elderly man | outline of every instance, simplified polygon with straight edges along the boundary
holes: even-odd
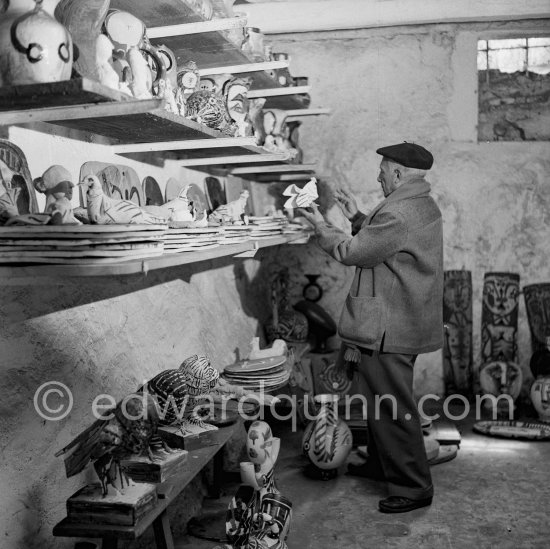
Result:
[[[318,245],[340,263],[356,267],[355,276],[341,314],[338,331],[343,343],[339,362],[356,363],[359,374],[365,380],[369,432],[368,459],[364,465],[349,465],[348,473],[387,481],[389,497],[379,502],[379,511],[387,513],[404,512],[431,505],[433,490],[416,403],[413,397],[413,367],[418,354],[434,351],[443,346],[442,302],[443,278],[442,219],[440,210],[430,195],[430,185],[424,177],[434,162],[431,153],[417,144],[401,143],[376,150],[382,157],[379,178],[385,199],[367,215],[359,212],[355,199],[345,190],[336,191],[335,196],[344,214],[352,223],[352,236],[329,224],[314,205],[311,212],[302,210],[303,215],[314,225]]]

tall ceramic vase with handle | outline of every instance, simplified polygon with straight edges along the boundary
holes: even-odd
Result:
[[[324,480],[329,480],[337,475],[339,467],[344,463],[352,448],[352,434],[344,420],[338,417],[338,402],[339,396],[335,394],[320,394],[315,397],[315,401],[320,407],[316,419],[307,426],[304,433],[302,445],[303,451],[312,464],[312,469],[308,472]]]
[[[7,10],[0,20],[0,86],[54,82],[68,80],[71,75],[73,59],[73,48],[71,36],[67,29],[53,17],[53,12],[59,0],[7,0]]]

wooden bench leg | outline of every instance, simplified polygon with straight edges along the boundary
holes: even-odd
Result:
[[[169,522],[168,516],[165,509],[153,522],[153,526],[157,549],[174,549],[174,543]]]
[[[221,496],[221,488],[223,480],[223,447],[213,456],[213,473],[212,484],[209,488],[209,496],[217,499]]]
[[[117,538],[113,537],[106,537],[102,538],[102,549],[117,549],[118,543],[118,542]]]

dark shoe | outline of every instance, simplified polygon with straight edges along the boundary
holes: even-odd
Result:
[[[408,512],[420,508],[431,505],[432,501],[432,497],[416,500],[410,499],[406,497],[398,496],[392,496],[379,501],[379,510],[384,513],[395,513]]]
[[[368,466],[368,463],[358,464],[348,464],[347,475],[355,476],[359,476],[365,478],[378,481],[384,481],[385,478],[382,472],[375,470]]]

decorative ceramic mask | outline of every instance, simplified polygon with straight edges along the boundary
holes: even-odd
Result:
[[[497,361],[485,364],[480,371],[480,383],[484,394],[499,397],[502,395],[509,395],[512,402],[516,400],[521,391],[523,377],[521,369],[517,364],[511,362]],[[507,413],[511,407],[509,399],[498,399],[497,412],[499,414]],[[492,403],[489,399],[484,399],[484,404],[487,408],[492,409]]]
[[[250,78],[233,78],[227,82],[224,88],[224,94],[226,99],[227,109],[230,117],[235,123],[237,127],[237,136],[242,137],[252,136],[254,130],[248,114],[249,108],[249,101],[247,97],[247,93],[250,87],[252,82]]]
[[[73,59],[73,48],[71,36],[65,27],[52,16],[58,0],[38,0],[34,1],[24,0],[9,0],[7,9],[0,22],[0,86],[32,84],[68,80],[71,75]]]
[[[176,102],[180,116],[186,116],[186,104],[188,99],[194,92],[199,90],[200,77],[197,65],[194,61],[190,61],[177,70],[176,83]]]
[[[530,393],[531,399],[541,421],[550,423],[550,376],[542,377],[535,380],[531,388]]]

